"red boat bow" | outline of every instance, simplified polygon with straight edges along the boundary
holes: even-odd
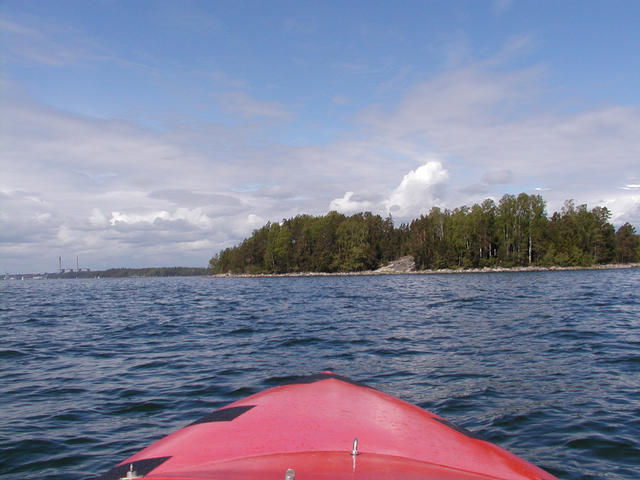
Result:
[[[416,406],[374,389],[328,372],[310,377],[303,377],[294,383],[273,388],[232,403],[169,435],[129,458],[98,479],[105,480],[139,477],[170,480],[206,479],[213,480],[252,480],[281,479],[313,480],[346,478],[389,479],[552,480],[556,477],[499,447],[476,437],[470,432]]]

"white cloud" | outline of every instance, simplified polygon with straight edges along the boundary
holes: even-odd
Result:
[[[339,139],[324,145],[289,146],[268,139],[256,121],[230,126],[199,122],[156,131],[140,128],[123,121],[109,121],[78,115],[3,96],[0,108],[3,122],[0,140],[0,270],[21,271],[26,263],[41,271],[57,269],[57,255],[75,259],[78,253],[91,268],[172,264],[203,265],[217,250],[235,244],[268,221],[278,221],[301,213],[324,214],[327,206],[347,214],[365,210],[412,219],[436,205],[451,208],[516,191],[549,192],[549,202],[560,206],[566,198],[596,206],[604,202],[612,209],[614,222],[640,222],[637,178],[632,176],[640,156],[640,109],[614,106],[562,111],[546,97],[543,68],[490,70],[487,62],[437,74],[411,89],[398,101],[362,111]],[[289,121],[293,118],[286,104],[256,100],[243,92],[218,97],[227,111],[243,119]],[[526,41],[515,41],[505,52],[527,47]],[[16,35],[33,35],[37,33],[10,26]],[[333,103],[340,104],[343,98],[336,96]]]
[[[362,199],[360,194],[356,195],[353,191],[346,191],[343,197],[333,199],[329,205],[329,210],[334,210],[344,214],[351,214],[366,211],[372,211],[376,213],[390,214],[396,218],[401,219],[414,218],[429,211],[433,206],[440,204],[446,192],[447,181],[450,175],[443,167],[441,161],[434,159],[429,159],[426,163],[404,175],[400,183],[394,189],[388,190],[381,195],[369,195],[370,199]]]
[[[147,214],[125,214],[117,211],[112,213],[109,222],[110,226],[115,226],[120,223],[127,224],[148,223],[152,223],[157,220],[169,220],[171,216],[168,212],[164,211],[145,213]]]
[[[66,245],[71,244],[74,240],[74,234],[70,228],[65,225],[59,227],[57,234],[57,238],[62,245]]]
[[[385,110],[369,110],[362,115],[362,120],[370,126],[377,145],[416,157],[419,148],[427,145],[440,156],[446,159],[452,182],[466,197],[460,197],[452,206],[480,199],[479,195],[500,195],[505,193],[502,185],[508,182],[511,190],[531,191],[537,183],[559,192],[567,198],[582,198],[589,191],[601,188],[618,189],[620,172],[633,171],[640,155],[640,109],[629,107],[609,107],[578,111],[559,111],[546,105],[542,96],[544,82],[539,70],[493,72],[476,67],[471,67],[443,73],[415,87],[396,107]],[[488,176],[479,182],[486,172],[512,172],[501,179]]]
[[[615,201],[621,190],[634,191],[638,183],[624,172],[634,171],[640,154],[640,110],[632,107],[611,106],[578,110],[559,110],[546,96],[544,70],[539,68],[493,71],[478,65],[444,72],[414,87],[396,104],[386,108],[376,107],[362,112],[359,118],[368,129],[359,141],[343,145],[342,155],[347,155],[347,146],[358,155],[348,154],[347,158],[355,163],[347,171],[357,172],[360,165],[367,165],[367,175],[346,185],[339,193],[355,191],[358,184],[377,185],[382,192],[393,188],[388,182],[403,164],[419,161],[425,146],[440,158],[446,159],[448,180],[432,190],[426,189],[424,204],[440,203],[449,208],[515,192],[548,192],[549,211],[561,206],[564,200],[572,198],[578,202],[600,205],[603,198]],[[390,211],[395,202],[398,212],[417,212],[419,208],[404,208],[408,204],[421,205],[419,201],[412,202],[400,185],[386,202],[378,203],[379,213]],[[626,218],[636,218],[634,202],[618,201],[614,218],[617,223]],[[333,200],[352,203],[355,195]],[[623,174],[629,179],[620,188],[620,178]],[[518,41],[518,49],[528,43]]]
[[[386,211],[397,217],[404,218],[415,217],[427,212],[432,207],[440,202],[445,192],[446,183],[449,178],[449,174],[438,160],[431,160],[405,175],[398,187],[394,189],[389,198],[385,203]]]
[[[628,222],[637,227],[640,226],[640,195],[636,194],[626,194],[628,195],[614,197],[609,199],[603,203],[609,208],[612,214],[611,220],[614,225],[619,226],[627,222]]]
[[[507,169],[502,169],[500,170],[494,170],[483,174],[481,182],[466,186],[461,189],[461,192],[469,194],[488,194],[495,185],[506,185],[513,182],[513,173]]]
[[[3,34],[3,40],[8,60],[21,62],[25,61],[52,66],[63,66],[75,64],[81,61],[103,60],[112,57],[104,48],[85,34],[67,25],[58,23],[50,18],[44,19],[31,15],[9,16],[3,12],[3,18],[0,18],[0,30]]]
[[[246,219],[246,227],[252,229],[260,227],[266,223],[264,219],[257,215],[253,214],[249,214]]]
[[[54,271],[57,267],[57,255],[70,258],[80,254],[86,265],[95,269],[116,266],[139,266],[165,264],[204,265],[217,250],[251,233],[245,220],[251,207],[261,213],[266,208],[248,194],[230,194],[226,186],[244,177],[248,180],[255,170],[241,161],[234,165],[216,148],[209,149],[206,155],[193,149],[191,139],[173,138],[173,131],[162,134],[143,130],[121,122],[97,120],[5,98],[2,105],[3,126],[0,135],[0,271]],[[226,148],[238,139],[228,136],[220,141]],[[240,217],[243,228],[237,230],[228,226]]]
[[[345,214],[352,214],[369,210],[372,206],[371,202],[367,201],[362,201],[352,200],[354,193],[350,191],[345,193],[343,197],[332,200],[329,206],[329,210],[336,211]]]
[[[91,225],[98,228],[105,227],[109,224],[109,220],[103,212],[98,208],[93,208],[89,217],[89,221]]]

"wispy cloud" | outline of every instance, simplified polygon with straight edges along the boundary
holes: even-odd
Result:
[[[167,28],[184,30],[190,34],[207,35],[214,33],[224,32],[224,26],[222,21],[218,18],[210,14],[196,4],[191,3],[187,9],[184,4],[172,2],[160,2],[155,5],[153,14],[159,23]]]
[[[44,21],[40,18],[30,15],[23,15],[16,17],[4,15],[0,20],[0,29],[3,33],[4,47],[10,60],[22,62],[26,61],[53,66],[73,65],[79,62],[112,58],[111,53],[97,43],[88,35],[68,25],[64,25],[53,21]]]
[[[512,171],[508,169],[500,169],[498,170],[493,170],[483,174],[480,182],[465,186],[461,188],[461,192],[472,195],[486,194],[490,192],[495,185],[507,185],[513,182],[514,178]]]
[[[606,204],[612,209],[614,222],[640,221],[640,187],[630,172],[635,172],[640,154],[640,111],[634,107],[611,106],[564,112],[544,101],[545,76],[539,68],[492,70],[487,62],[439,73],[414,86],[396,103],[363,109],[340,138],[325,145],[294,146],[269,140],[257,125],[267,120],[282,126],[296,117],[285,103],[257,99],[239,89],[217,97],[228,114],[247,121],[225,126],[202,121],[157,131],[141,128],[125,121],[102,120],[4,97],[0,106],[4,120],[0,135],[0,269],[25,261],[54,270],[58,255],[95,258],[94,268],[126,264],[133,266],[170,264],[203,265],[215,251],[237,242],[268,220],[275,221],[301,213],[322,214],[333,208],[348,214],[363,210],[412,218],[436,205],[450,208],[515,191],[544,191],[548,201],[560,203],[569,198],[593,204]]]
[[[157,134],[150,133],[120,122],[102,121],[18,102],[4,102],[2,111],[12,119],[0,136],[2,154],[0,164],[3,174],[0,179],[1,231],[13,233],[3,236],[0,251],[0,264],[5,265],[26,256],[39,265],[51,263],[42,257],[51,251],[102,258],[101,262],[112,260],[116,254],[137,257],[142,264],[155,264],[176,254],[195,265],[204,263],[214,245],[222,245],[228,239],[227,228],[220,228],[229,215],[237,214],[241,200],[227,194],[221,184],[228,180],[220,168],[220,184],[210,174],[217,161],[195,153]],[[151,249],[143,246],[150,243],[156,246]]]
[[[10,120],[0,132],[0,255],[0,268],[12,270],[11,265],[27,262],[42,271],[57,269],[57,256],[91,258],[93,268],[126,265],[136,266],[169,264],[202,265],[218,250],[238,241],[269,220],[277,220],[304,212],[323,214],[334,188],[341,188],[344,163],[351,149],[296,148],[260,141],[252,127],[221,128],[215,125],[198,124],[196,129],[156,131],[146,130],[121,121],[101,120],[27,102],[3,98],[1,110]],[[253,188],[232,188],[245,185]]]
[[[506,12],[512,8],[514,1],[512,0],[493,0],[492,3],[492,11],[496,14],[500,15]]]
[[[633,171],[640,155],[640,110],[633,107],[607,107],[565,112],[536,103],[544,92],[544,77],[538,69],[496,71],[476,66],[444,72],[416,86],[393,108],[375,108],[364,111],[359,118],[369,129],[360,146],[374,158],[383,147],[387,158],[394,157],[418,165],[426,147],[438,157],[450,175],[447,185],[448,195],[439,199],[448,207],[479,201],[488,196],[496,198],[509,191],[545,191],[552,208],[559,208],[564,200],[573,197],[597,206],[605,200],[602,191],[618,191],[620,171]],[[632,197],[624,202],[611,203],[615,219],[619,220],[635,209]],[[343,190],[358,192],[354,183]],[[636,183],[629,183],[622,188],[629,189]]]
[[[498,169],[485,173],[482,177],[483,182],[489,185],[495,185],[508,184],[513,181],[513,174],[511,170],[507,169]]]
[[[467,170],[480,176],[482,171],[501,170],[506,164],[513,173],[531,178],[559,174],[574,175],[588,165],[591,179],[599,183],[607,178],[613,164],[618,168],[630,167],[640,151],[640,111],[634,108],[613,107],[580,112],[542,112],[525,108],[535,99],[530,96],[537,88],[536,72],[529,70],[498,73],[471,68],[447,72],[414,88],[396,108],[390,111],[368,111],[361,119],[371,125],[384,143],[394,145],[428,143],[445,158],[454,158],[468,166]],[[593,175],[593,171],[601,171],[603,175]]]
[[[224,109],[229,113],[244,118],[250,118],[263,117],[286,120],[292,118],[292,112],[288,111],[284,106],[277,102],[266,101],[254,99],[245,92],[239,91],[226,93],[220,96],[220,101]]]

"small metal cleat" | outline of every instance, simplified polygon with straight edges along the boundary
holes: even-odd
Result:
[[[285,480],[295,480],[295,472],[292,468],[288,468],[285,474]]]
[[[358,439],[354,437],[352,450],[350,455],[355,456],[359,454],[358,450],[357,452],[358,443]]]
[[[129,470],[126,475],[126,476],[121,478],[121,480],[135,479],[142,478],[142,476],[138,475],[134,468],[133,464],[130,464]]]

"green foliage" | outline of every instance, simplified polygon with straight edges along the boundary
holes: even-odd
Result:
[[[221,251],[209,261],[213,273],[277,273],[300,272],[335,272],[358,271],[376,268],[382,262],[397,258],[401,253],[400,247],[402,242],[403,228],[395,229],[391,218],[384,219],[369,212],[357,214],[349,217],[335,212],[331,212],[324,216],[316,217],[305,215],[300,215],[292,219],[285,219],[281,223],[267,224],[238,246]]]
[[[627,222],[618,229],[615,235],[617,244],[616,249],[616,260],[622,263],[626,263],[637,262],[640,258],[640,237],[637,235],[634,227]]]
[[[396,228],[391,217],[384,219],[369,212],[346,216],[336,212],[317,217],[302,215],[273,224],[269,223],[238,245],[221,251],[210,260],[210,267],[214,273],[344,272],[370,270],[404,255],[413,255],[417,269],[468,268],[527,266],[587,266],[612,262],[633,262],[639,259],[640,239],[631,225],[626,224],[616,232],[609,222],[611,214],[605,206],[588,210],[586,205],[575,206],[572,200],[566,201],[561,211],[547,218],[545,202],[541,196],[522,193],[518,195],[504,195],[497,203],[490,199],[470,207],[464,206],[448,211],[434,206],[429,213]]]

